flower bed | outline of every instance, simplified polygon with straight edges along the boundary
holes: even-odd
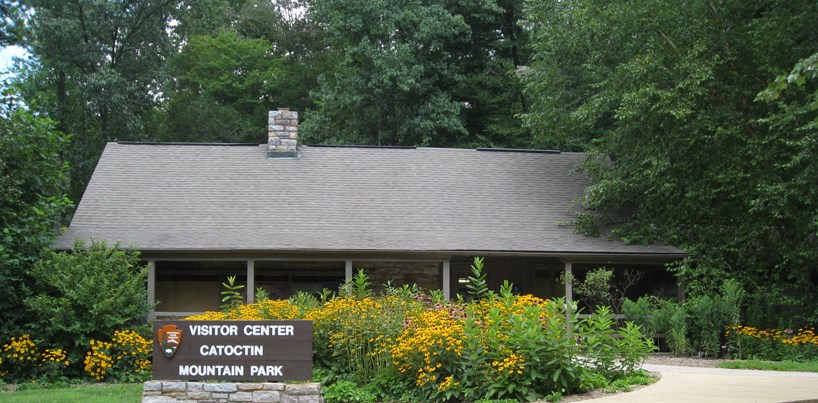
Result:
[[[727,328],[727,335],[731,337],[733,354],[739,358],[781,361],[781,360],[804,361],[818,359],[818,338],[813,327],[804,327],[797,329],[760,329],[755,327],[739,325]]]
[[[91,340],[82,366],[85,376],[97,381],[111,380],[118,382],[126,381],[131,382],[147,380],[150,376],[151,370],[150,358],[151,354],[151,342],[132,330],[115,331],[111,341]],[[11,338],[0,350],[0,380],[7,382],[18,382],[37,379],[47,382],[65,380],[72,375],[72,365],[81,363],[71,363],[63,349],[43,349],[32,340],[29,334]]]
[[[321,301],[303,292],[288,300],[266,300],[249,304],[230,304],[221,312],[210,312],[187,318],[198,320],[226,320],[305,319],[314,321],[314,380],[323,382],[327,401],[474,401],[484,399],[536,400],[602,387],[636,370],[654,345],[632,323],[617,329],[609,308],[600,308],[588,318],[577,319],[576,306],[560,300],[545,300],[528,295],[514,295],[509,284],[503,286],[499,294],[482,289],[475,301],[446,301],[439,291],[425,292],[415,287],[388,288],[377,296],[368,289],[369,281],[362,272],[353,281],[345,285],[338,294],[322,293]],[[81,363],[69,363],[62,350],[40,350],[28,336],[13,339],[0,350],[0,371],[4,371],[5,380],[30,379],[48,368],[81,365],[86,377],[99,381],[136,381],[149,377],[151,342],[133,331],[116,331],[110,340],[91,340]]]
[[[567,316],[563,300],[544,300],[528,295],[513,295],[508,284],[498,294],[488,293],[482,300],[450,302],[443,300],[438,293],[425,293],[412,287],[388,288],[383,294],[374,296],[365,288],[369,281],[359,278],[360,287],[323,301],[301,294],[287,301],[266,301],[233,307],[222,313],[210,312],[187,319],[306,319],[314,321],[314,357],[316,380],[324,382],[327,401],[432,401],[496,399],[531,400],[601,387],[635,369],[653,348],[652,343],[632,324],[616,331],[613,316],[607,308],[601,308],[588,319],[576,320],[575,306]]]

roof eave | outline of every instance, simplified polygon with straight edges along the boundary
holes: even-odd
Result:
[[[685,259],[689,255],[683,251],[677,252],[659,252],[653,253],[637,252],[633,253],[613,252],[557,251],[520,251],[498,250],[447,250],[361,249],[330,250],[318,249],[294,249],[280,250],[235,248],[218,250],[202,248],[179,248],[177,249],[140,249],[144,257],[182,256],[193,257],[200,255],[225,255],[253,257],[272,256],[315,256],[356,257],[379,256],[416,256],[420,258],[436,257],[443,259],[452,256],[509,256],[542,257],[556,258],[566,262],[586,263],[627,262],[664,262]]]

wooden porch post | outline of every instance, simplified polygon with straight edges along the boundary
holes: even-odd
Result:
[[[345,263],[345,280],[347,281],[351,281],[353,277],[353,269],[352,260],[346,260]]]
[[[254,265],[255,261],[253,260],[247,260],[247,280],[246,284],[247,290],[247,302],[250,303],[254,302],[255,294],[255,269]]]
[[[565,265],[565,293],[566,315],[566,319],[569,324],[569,331],[570,329],[571,311],[570,307],[572,304],[573,297],[572,268],[572,262],[566,260]]]
[[[448,300],[451,298],[451,286],[450,265],[450,261],[445,259],[442,263],[442,289],[444,297]]]
[[[149,308],[149,310],[147,319],[149,323],[155,319],[155,304],[156,300],[155,296],[156,290],[156,275],[155,260],[148,260],[147,269],[148,267],[147,280],[147,301]]]

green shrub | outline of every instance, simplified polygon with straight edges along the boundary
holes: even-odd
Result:
[[[606,387],[603,389],[607,392],[626,391],[633,390],[632,386],[637,385],[648,385],[657,381],[657,378],[650,374],[642,370],[638,370],[628,374],[619,379],[612,382]]]
[[[21,335],[21,327],[29,322],[30,314],[25,308],[24,300],[37,292],[28,286],[33,282],[30,273],[31,268],[53,239],[56,226],[73,204],[64,196],[69,186],[69,167],[63,158],[71,136],[55,130],[55,122],[23,105],[5,81],[0,96],[0,181],[0,342]]]
[[[603,306],[599,306],[593,314],[589,317],[580,321],[578,331],[581,336],[580,341],[582,348],[582,355],[589,365],[604,376],[609,379],[615,378],[618,372],[616,342],[613,315],[608,307]]]
[[[713,357],[717,356],[720,350],[720,337],[723,326],[726,321],[722,310],[719,309],[719,303],[709,296],[705,295],[692,298],[687,301],[686,305],[691,315],[691,331],[693,346],[696,350],[706,356]]]
[[[614,298],[612,290],[612,286],[614,273],[613,269],[601,267],[587,272],[584,280],[575,282],[574,287],[574,291],[581,300],[586,303],[591,310],[595,310],[599,306],[611,306]]]
[[[236,284],[237,275],[227,276],[227,282],[222,283],[223,291],[221,291],[222,298],[221,301],[221,308],[223,312],[227,312],[232,309],[236,309],[240,306],[244,299],[240,291],[246,286]]]
[[[738,325],[740,317],[740,308],[744,293],[736,281],[728,280],[722,285],[720,294],[712,296],[706,295],[694,297],[687,301],[686,306],[691,320],[690,333],[694,348],[706,356],[715,357],[720,355],[724,332],[727,327]]]
[[[689,349],[687,334],[687,313],[681,305],[667,301],[664,305],[664,308],[660,310],[660,315],[663,319],[663,327],[665,335],[665,339],[671,352],[677,355],[682,355],[688,353]]]
[[[640,297],[637,301],[625,300],[623,304],[623,310],[626,320],[632,321],[641,328],[645,334],[651,336],[663,333],[666,341],[671,352],[678,355],[687,353],[688,348],[687,335],[687,313],[683,306],[674,302],[650,297]]]
[[[357,274],[353,278],[346,281],[339,288],[339,293],[341,297],[346,298],[353,297],[361,299],[372,296],[372,291],[370,290],[371,282],[363,269],[359,269]]]
[[[61,252],[51,252],[44,258],[36,263],[32,271],[34,287],[39,292],[25,301],[28,308],[36,314],[31,318],[31,327],[36,330],[36,338],[38,342],[67,351],[69,361],[73,364],[80,363],[91,340],[105,340],[116,331],[131,329],[144,322],[148,312],[146,289],[145,285],[147,269],[138,265],[140,252],[128,249],[109,248],[103,243],[92,243],[87,249],[79,240],[71,253]],[[80,367],[74,367],[78,375]]]
[[[396,372],[382,372],[374,377],[364,388],[374,395],[377,401],[382,402],[403,402],[412,401],[412,396],[410,392],[414,388],[406,383],[404,379],[401,379]]]
[[[622,306],[622,313],[628,321],[632,321],[642,329],[645,334],[651,336],[660,332],[657,328],[655,315],[656,307],[653,298],[643,296],[634,301],[627,299],[624,300]]]
[[[578,330],[582,347],[582,356],[591,367],[609,380],[617,379],[623,375],[638,369],[649,353],[655,349],[652,340],[644,335],[633,322],[626,322],[625,326],[617,330],[614,329],[615,321],[609,308],[601,306],[589,317],[580,321]]]
[[[650,338],[644,335],[638,327],[631,322],[626,322],[625,326],[619,328],[619,337],[615,342],[615,349],[618,353],[618,375],[622,376],[640,369],[642,364],[649,354],[657,349]]]
[[[590,371],[585,371],[581,378],[579,387],[577,392],[583,393],[588,392],[595,389],[599,389],[604,387],[608,385],[609,381],[606,377],[599,373]]]
[[[468,282],[467,287],[469,295],[475,299],[480,300],[489,296],[490,291],[489,291],[486,279],[487,274],[484,271],[484,267],[483,258],[479,257],[475,257],[471,266],[472,275],[468,277]]]

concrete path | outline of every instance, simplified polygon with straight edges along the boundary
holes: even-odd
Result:
[[[647,371],[660,373],[663,377],[658,382],[633,392],[624,393],[584,401],[597,403],[614,402],[786,402],[802,401],[818,402],[818,373],[741,370],[713,368],[700,368],[646,364],[642,367]]]

